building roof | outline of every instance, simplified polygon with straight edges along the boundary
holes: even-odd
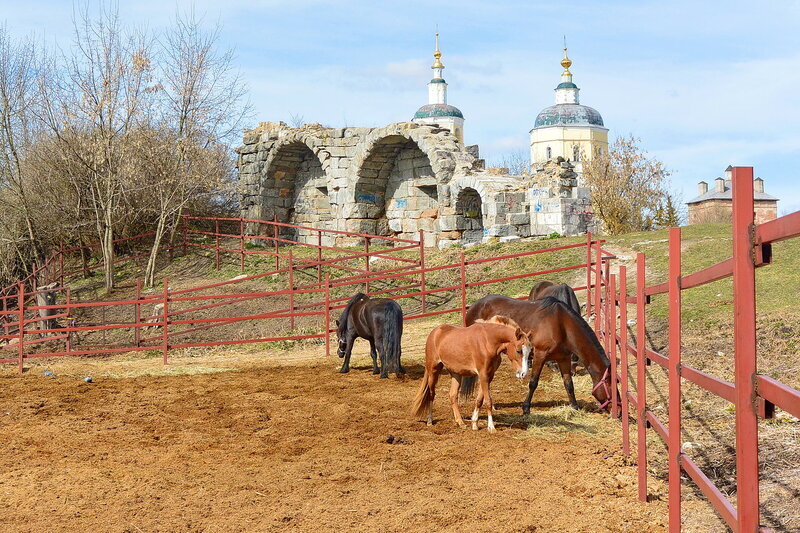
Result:
[[[536,118],[534,128],[553,126],[597,126],[604,127],[603,119],[598,111],[588,106],[577,104],[565,103],[563,104],[557,104],[546,108],[541,111]]]
[[[456,107],[446,104],[428,104],[419,108],[413,118],[447,117],[453,117],[464,118],[462,112]]]
[[[685,203],[689,204],[693,204],[711,200],[727,200],[732,201],[731,181],[726,179],[725,183],[724,192],[717,192],[715,188],[711,187],[705,194],[696,197]],[[754,201],[779,201],[778,198],[763,192],[754,192]]]

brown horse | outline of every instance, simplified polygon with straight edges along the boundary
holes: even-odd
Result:
[[[574,290],[567,284],[562,283],[558,284],[554,282],[545,280],[534,285],[529,294],[528,301],[532,301],[550,296],[568,304],[571,309],[580,315],[581,311],[580,304]],[[574,376],[580,360],[574,352],[571,356],[571,370]],[[548,361],[548,365],[555,370],[556,365],[554,361]]]
[[[419,391],[415,399],[412,410],[415,416],[421,417],[427,414],[427,424],[432,426],[432,405],[439,376],[443,369],[447,369],[452,379],[449,394],[456,424],[462,428],[466,428],[458,406],[459,392],[463,400],[471,394],[471,390],[461,390],[462,378],[478,376],[480,384],[472,417],[472,429],[477,430],[479,410],[485,399],[488,416],[488,431],[492,434],[495,430],[492,416],[493,404],[489,389],[490,384],[501,361],[501,354],[505,352],[520,379],[527,375],[527,362],[531,347],[531,339],[511,320],[505,317],[495,316],[489,322],[479,321],[467,327],[441,325],[432,330],[426,342],[426,352],[425,371]]]
[[[516,321],[523,330],[533,333],[533,345],[534,349],[528,395],[522,405],[523,413],[528,414],[530,410],[531,399],[538,385],[539,377],[545,361],[552,360],[558,364],[572,408],[578,409],[571,372],[570,354],[574,353],[579,356],[591,377],[594,385],[592,394],[600,404],[600,409],[607,407],[611,400],[610,386],[611,382],[610,363],[594,332],[581,316],[570,309],[568,305],[550,296],[533,302],[522,301],[500,295],[488,295],[471,305],[466,318],[467,324],[475,323],[479,318],[485,320],[493,316],[507,316]]]

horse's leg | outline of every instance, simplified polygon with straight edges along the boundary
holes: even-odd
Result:
[[[379,374],[380,372],[377,362],[377,353],[374,340],[369,338],[370,348],[370,354],[372,359],[373,365],[373,375]]]
[[[476,399],[474,408],[472,416],[472,430],[478,430],[477,422],[479,418],[479,408],[483,405],[484,399],[484,394],[483,387],[480,387],[476,394]]]
[[[487,419],[487,431],[490,433],[495,433],[495,426],[494,426],[492,413],[493,409],[493,403],[489,387],[493,376],[491,373],[480,375],[480,383],[482,396],[484,396],[486,401]]]
[[[574,409],[578,410],[579,408],[575,395],[575,391],[572,376],[572,366],[571,357],[563,357],[557,361],[561,372],[564,385],[570,401],[570,406]]]
[[[458,396],[461,385],[462,377],[451,373],[451,386],[449,394],[454,416],[455,422],[462,429],[466,428],[466,426],[461,415],[458,405]]]
[[[345,353],[344,360],[341,370],[340,368],[340,373],[345,373],[349,372],[350,368],[349,366],[351,357],[352,350],[354,345],[355,337],[347,336],[347,343]]]
[[[531,401],[534,393],[537,387],[542,369],[543,368],[546,355],[544,352],[538,352],[542,354],[538,358],[535,353],[531,371],[531,377],[529,383],[529,391],[527,396],[522,405],[523,414],[529,414],[530,412]]]
[[[435,395],[436,386],[438,382],[439,376],[443,368],[443,364],[439,362],[431,368],[428,374],[428,384],[430,399],[427,420],[427,426],[433,426],[432,411],[432,407]]]

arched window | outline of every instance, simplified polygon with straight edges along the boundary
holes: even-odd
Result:
[[[580,161],[580,149],[578,145],[574,145],[573,148],[573,161],[577,162]]]
[[[551,147],[548,146],[546,149],[546,159],[549,160],[552,158],[552,152]]]

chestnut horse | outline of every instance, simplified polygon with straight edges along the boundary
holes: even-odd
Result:
[[[553,297],[569,305],[571,309],[580,315],[581,311],[580,304],[574,290],[567,284],[562,283],[560,284],[545,280],[534,285],[529,294],[528,301],[532,301],[543,298],[548,296]],[[577,355],[573,353],[571,356],[571,370],[574,376],[576,368],[580,361]],[[554,361],[549,361],[548,364],[555,370],[556,365]]]
[[[528,414],[530,410],[531,399],[538,385],[539,378],[545,361],[552,360],[558,364],[572,408],[578,409],[571,372],[570,354],[577,354],[583,363],[592,379],[594,385],[592,394],[600,404],[600,409],[606,408],[611,400],[611,388],[610,363],[593,330],[579,314],[574,312],[568,305],[552,297],[548,297],[532,302],[518,300],[500,295],[487,295],[470,306],[466,318],[467,324],[473,323],[480,319],[487,319],[493,316],[507,316],[516,321],[524,331],[533,333],[533,359],[528,394],[522,405],[523,413]]]
[[[493,404],[489,389],[490,384],[501,361],[501,354],[505,352],[520,379],[527,375],[527,362],[531,347],[531,337],[522,331],[513,321],[505,317],[495,316],[489,321],[479,321],[467,327],[441,325],[433,329],[427,338],[425,370],[421,385],[411,410],[417,418],[427,414],[427,425],[432,425],[432,406],[439,375],[444,368],[451,374],[450,398],[456,424],[462,428],[466,427],[458,406],[459,392],[463,400],[471,394],[471,390],[461,390],[462,380],[466,377],[473,377],[470,383],[474,386],[474,375],[479,377],[480,385],[472,417],[472,429],[477,430],[479,410],[485,399],[488,416],[488,432],[494,433],[495,429],[492,416]]]
[[[401,338],[403,330],[403,314],[401,308],[394,300],[383,298],[371,299],[363,293],[356,293],[348,303],[337,321],[338,351],[339,358],[345,358],[340,373],[349,373],[350,358],[355,339],[359,337],[367,339],[370,344],[370,353],[373,363],[373,374],[381,373],[381,378],[387,378],[389,372],[406,373],[400,361],[401,353]],[[378,353],[380,356],[381,366],[379,371],[378,362]]]

